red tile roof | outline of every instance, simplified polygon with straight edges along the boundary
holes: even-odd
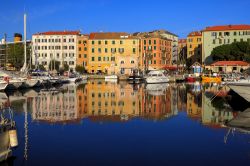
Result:
[[[128,39],[135,38],[135,37],[130,35],[130,34],[123,32],[99,32],[97,33],[91,33],[89,37],[90,41],[92,38],[92,40],[97,39],[122,39],[123,36],[123,39]]]
[[[40,33],[40,32],[33,35],[79,35],[80,33],[80,31],[47,31],[49,32],[44,32]]]
[[[247,66],[250,64],[248,62],[240,61],[218,61],[216,62],[211,64],[210,66]]]
[[[219,31],[234,30],[250,30],[250,25],[226,25],[222,26],[217,26],[205,27],[207,28],[202,31]]]
[[[185,39],[180,39],[179,38],[178,43],[186,43],[188,41]]]
[[[190,33],[189,32],[188,37],[198,36],[202,36],[202,33],[199,31],[195,31]]]

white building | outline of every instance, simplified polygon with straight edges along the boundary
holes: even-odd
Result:
[[[49,32],[38,33],[33,35],[32,36],[32,41],[33,45],[32,50],[33,48],[32,55],[32,64],[35,65],[42,65],[48,70],[52,70],[54,69],[49,69],[49,65],[50,61],[55,60],[60,62],[60,67],[63,67],[62,63],[69,65],[69,69],[75,70],[76,65],[76,61],[78,49],[77,44],[77,38],[80,33],[79,31],[51,31]]]
[[[212,62],[212,58],[210,56],[212,51],[215,47],[220,46],[226,44],[230,44],[234,42],[247,41],[249,41],[250,43],[250,25],[225,25],[223,26],[217,26],[205,27],[207,28],[202,31],[202,62],[206,64],[208,64]]]

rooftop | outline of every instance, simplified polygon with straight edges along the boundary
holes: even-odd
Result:
[[[185,39],[180,39],[179,38],[178,43],[186,43],[188,41]]]
[[[199,31],[195,31],[190,33],[189,32],[188,37],[198,36],[202,36],[202,33]]]
[[[47,32],[40,32],[33,35],[79,35],[80,33],[80,31],[49,31]]]
[[[250,30],[250,25],[245,25],[241,24],[243,25],[229,25],[215,26],[207,27],[202,31],[219,31],[234,30]]]
[[[91,40],[98,39],[128,39],[135,38],[129,34],[125,32],[95,32],[97,33],[92,33],[89,35],[89,39]]]
[[[248,62],[242,61],[218,61],[216,62],[211,64],[210,66],[246,66],[250,65]]]

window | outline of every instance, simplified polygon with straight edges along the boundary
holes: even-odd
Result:
[[[133,40],[133,44],[136,44],[136,42],[137,41]]]
[[[123,41],[121,39],[120,44],[123,44]]]
[[[84,58],[87,58],[87,54],[84,54]]]
[[[154,50],[156,50],[156,46],[154,46]]]
[[[124,61],[121,61],[121,64],[124,64]]]
[[[95,43],[95,41],[92,41],[92,45],[96,44]]]
[[[156,64],[156,60],[154,60],[154,64]]]
[[[79,51],[81,51],[81,47],[79,47]]]
[[[108,48],[105,48],[105,53],[108,53]]]
[[[134,64],[135,63],[133,59],[131,62],[131,64]]]
[[[216,40],[214,38],[213,40],[213,44],[216,44]]]
[[[189,48],[192,48],[192,45],[190,44]]]
[[[92,47],[92,53],[96,52],[95,51],[94,47],[93,49]]]
[[[237,34],[237,32],[234,32],[234,36],[238,35]]]
[[[111,48],[111,52],[114,53],[116,52],[116,48]]]
[[[101,45],[101,41],[98,41],[98,44]]]
[[[115,61],[115,57],[111,57],[111,61]]]
[[[101,53],[101,48],[98,48],[98,53]]]
[[[112,41],[113,46],[115,43],[115,41]]]
[[[222,36],[222,32],[219,32],[219,36]]]
[[[249,39],[248,37],[247,42],[250,42],[250,38]]]
[[[149,40],[149,45],[151,45],[151,40]]]
[[[105,45],[109,44],[108,43],[108,41],[105,41]]]
[[[136,48],[133,48],[133,53],[136,53]]]
[[[243,42],[243,38],[241,38],[240,41]]]
[[[237,42],[237,39],[234,39],[234,42]]]
[[[79,54],[79,58],[81,58],[81,54]]]
[[[156,40],[154,40],[154,44],[156,44]]]
[[[201,42],[201,38],[197,38],[197,42]]]
[[[101,61],[101,57],[98,57],[98,61]]]
[[[92,61],[95,61],[95,57],[92,57]]]
[[[87,51],[87,47],[84,47],[84,51]]]
[[[230,32],[224,32],[224,36],[230,36]]]
[[[79,39],[78,44],[81,44],[81,40],[80,41]]]

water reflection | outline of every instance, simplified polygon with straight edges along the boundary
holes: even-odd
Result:
[[[9,94],[9,98],[4,92],[0,94],[1,103],[12,103],[10,105],[21,112],[27,110],[31,112],[32,120],[36,122],[57,123],[78,123],[86,118],[87,118],[93,121],[125,121],[138,117],[144,119],[161,120],[178,115],[178,112],[183,111],[187,111],[187,116],[192,119],[200,121],[204,125],[215,127],[223,127],[224,123],[232,119],[235,114],[226,100],[230,89],[226,86],[208,85],[201,85],[200,83],[188,84],[153,84],[143,85],[145,84],[132,85],[125,82],[115,83],[97,80],[81,85],[77,85],[73,84],[65,85],[59,89],[45,90],[30,90],[23,92],[17,92]]]
[[[107,82],[98,80],[94,80],[82,85],[69,84],[57,89],[52,89],[46,90],[40,89],[36,89],[24,91],[18,91],[6,93],[0,93],[0,101],[4,107],[11,107],[15,110],[15,114],[20,114],[24,113],[24,121],[23,125],[24,129],[23,139],[24,159],[28,160],[29,140],[29,128],[34,124],[78,124],[82,124],[86,121],[94,122],[94,124],[102,123],[124,122],[128,123],[133,120],[154,121],[170,121],[170,119],[177,119],[184,114],[193,122],[198,122],[205,127],[228,130],[225,134],[224,142],[227,143],[231,133],[243,127],[233,125],[237,119],[244,117],[242,113],[233,111],[229,103],[233,97],[230,97],[230,89],[225,86],[210,84],[202,85],[198,82],[191,84],[157,84],[149,85],[142,84],[132,85],[125,82]],[[30,114],[31,121],[27,120]],[[244,129],[249,128],[247,125]],[[247,113],[250,111],[242,111]],[[181,121],[177,123],[183,123]]]

